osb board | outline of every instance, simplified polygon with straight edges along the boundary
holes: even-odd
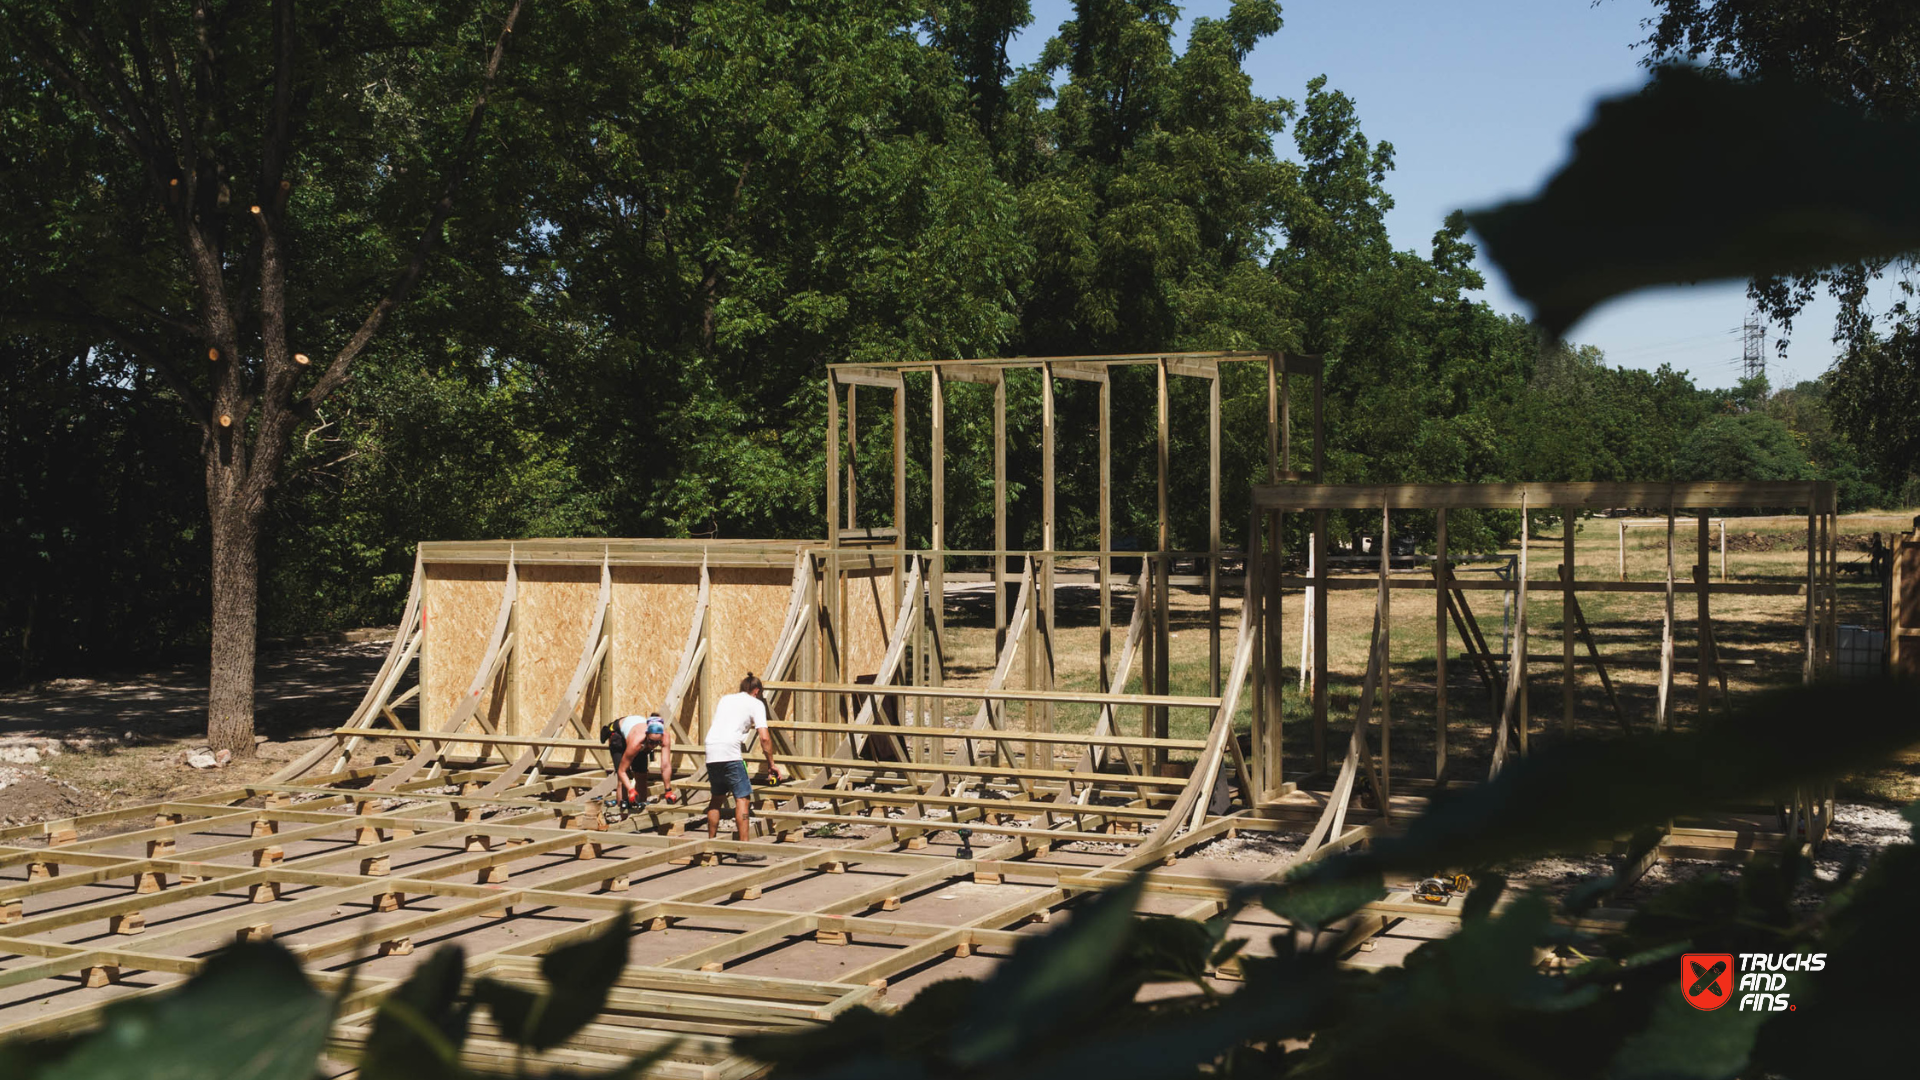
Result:
[[[697,600],[699,566],[671,567],[616,566],[612,570],[613,589],[609,617],[613,716],[641,713],[660,707],[679,665]],[[690,726],[694,711],[694,696],[689,693],[679,718]]]
[[[427,563],[423,568],[422,624],[420,717],[423,729],[436,730],[442,727],[469,688],[483,659],[496,619],[506,576],[505,565]],[[482,710],[492,707],[491,686],[482,691]]]
[[[846,649],[843,670],[846,681],[852,681],[860,676],[876,674],[885,656],[893,620],[898,610],[894,589],[894,569],[883,562],[878,568],[862,568],[845,572],[842,582],[844,600]]]
[[[520,565],[518,595],[514,619],[517,714],[502,722],[506,734],[538,735],[562,699],[583,654],[599,594],[600,570],[595,566],[547,565]]]
[[[705,665],[706,680],[702,690],[711,715],[711,705],[722,695],[735,691],[740,680],[749,672],[768,678],[764,668],[777,643],[792,593],[793,571],[789,568],[715,568],[710,572],[709,643]]]

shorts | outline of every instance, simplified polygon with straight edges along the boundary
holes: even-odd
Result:
[[[733,799],[751,799],[752,791],[748,772],[744,761],[736,760],[708,764],[712,805],[716,806]]]

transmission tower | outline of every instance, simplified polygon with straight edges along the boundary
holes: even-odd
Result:
[[[1766,324],[1751,308],[1742,328],[1743,346],[1742,364],[1744,377],[1749,379],[1766,377]]]

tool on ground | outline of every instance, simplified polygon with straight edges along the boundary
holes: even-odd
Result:
[[[1469,875],[1462,873],[1452,875],[1426,878],[1416,884],[1412,889],[1411,895],[1413,900],[1441,905],[1447,904],[1454,894],[1468,892],[1473,885]]]

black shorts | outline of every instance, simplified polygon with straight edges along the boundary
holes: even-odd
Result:
[[[607,745],[616,769],[626,752],[627,742],[625,735],[615,728],[607,737]],[[650,770],[652,751],[644,746],[637,755],[629,771],[629,776],[643,776]]]

